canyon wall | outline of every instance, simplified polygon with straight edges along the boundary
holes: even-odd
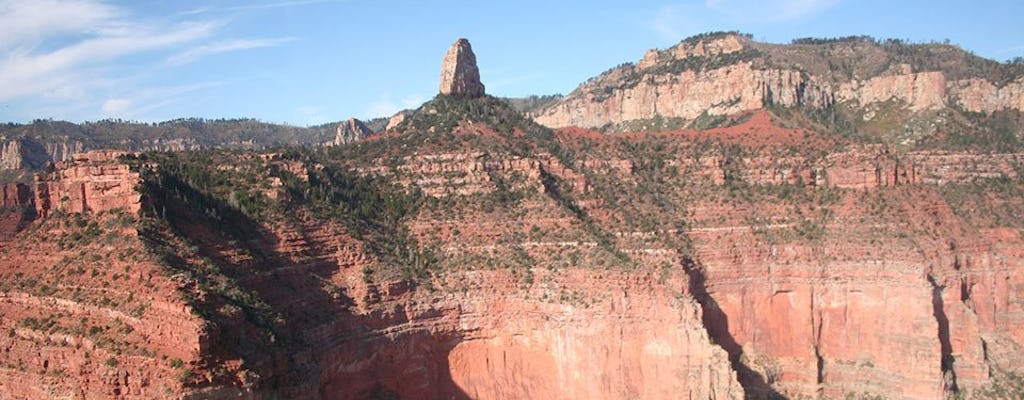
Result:
[[[629,254],[648,254],[644,265],[657,265],[668,259],[685,282],[672,283],[701,306],[700,319],[713,342],[724,350],[748,398],[844,398],[850,396],[879,396],[896,399],[944,398],[956,392],[971,399],[990,383],[995,370],[1017,370],[1022,366],[1010,356],[1020,349],[1021,276],[1012,272],[1021,259],[1017,252],[1019,236],[1014,230],[981,228],[959,216],[938,193],[946,185],[967,185],[984,180],[1015,179],[1022,154],[983,155],[941,152],[891,153],[882,146],[855,147],[819,158],[796,155],[703,153],[695,160],[684,152],[669,153],[660,165],[683,173],[668,191],[705,193],[686,202],[688,228],[675,230],[669,223],[675,216],[662,213],[654,231],[626,231],[614,218],[625,211],[607,208],[600,181],[615,182],[615,191],[632,191],[645,180],[642,162],[634,158],[591,157],[556,175],[572,192],[583,211],[616,237],[614,246]],[[423,188],[425,194],[438,197],[473,196],[497,192],[494,175],[516,176],[512,190],[547,190],[540,180],[553,160],[485,157],[481,154],[420,155],[406,159],[396,168],[379,167],[362,170],[374,174],[391,174],[403,184]],[[518,245],[486,238],[502,235],[506,223],[462,217],[458,223],[460,245],[444,248],[457,253],[514,248]],[[829,193],[825,204],[774,196],[803,196],[780,191],[763,200],[723,197],[713,187],[736,185],[732,180],[773,190],[794,186],[813,193]],[[538,263],[544,248],[598,246],[593,241],[544,242],[519,242]],[[691,256],[658,245],[656,238],[685,233],[693,245]],[[503,389],[452,376],[475,397],[488,398]],[[542,231],[566,229],[566,221],[526,218],[523,224],[541,226]],[[418,229],[436,233],[450,229],[425,220]],[[546,370],[559,363],[535,362],[522,370]],[[508,352],[521,346],[517,341],[493,340]],[[568,136],[601,137],[569,130]],[[497,314],[518,315],[510,309]]]
[[[129,153],[121,151],[98,150],[76,154],[71,161],[57,163],[55,172],[38,174],[35,179],[35,202],[38,215],[45,217],[54,211],[61,211],[69,213],[100,212],[121,208],[132,214],[137,214],[141,206],[141,197],[135,186],[141,182],[138,172],[131,171],[128,165],[121,163],[118,158]]]
[[[20,183],[0,183],[0,208],[11,208],[31,205],[32,198],[32,194],[28,186]]]
[[[622,398],[663,399],[684,397],[708,399],[743,399],[743,391],[729,366],[726,354],[710,342],[700,322],[698,306],[691,300],[674,299],[682,292],[655,282],[654,277],[576,270],[553,273],[538,268],[535,284],[524,287],[520,279],[506,271],[479,271],[462,274],[441,288],[445,294],[422,303],[408,300],[423,295],[400,290],[397,295],[383,295],[377,307],[404,302],[404,307],[365,315],[367,323],[380,327],[349,338],[350,343],[330,350],[327,359],[334,360],[321,371],[321,393],[325,398],[358,399],[377,393],[389,393],[399,398],[462,398],[471,399],[538,398],[568,399],[583,398]],[[586,296],[571,304],[556,299],[560,291],[586,289]]]
[[[180,381],[185,369],[209,351],[204,322],[195,315],[195,310],[182,301],[179,284],[166,275],[154,256],[138,238],[137,219],[139,193],[133,190],[142,180],[120,168],[115,152],[94,152],[76,155],[74,163],[59,163],[53,173],[40,177],[37,188],[48,195],[35,199],[45,205],[38,210],[42,217],[32,222],[31,229],[20,229],[0,237],[0,328],[6,333],[0,337],[0,397],[15,399],[64,398],[71,399],[115,398],[144,399],[179,397],[182,393]],[[4,185],[13,188],[20,206],[31,206],[33,200],[25,185]],[[131,213],[108,213],[119,208]],[[57,210],[86,214],[59,214]]]
[[[20,183],[0,183],[0,240],[12,237],[16,233],[26,227],[31,221],[33,217],[31,210],[33,209],[32,194],[28,186]]]
[[[888,227],[868,223],[872,208],[856,200],[857,195],[844,198],[828,231],[843,231],[843,235],[828,235],[805,245],[772,238],[789,228],[784,224],[735,224],[727,232],[712,226],[694,229],[698,265],[691,270],[700,280],[693,292],[705,307],[705,318],[713,337],[727,337],[724,347],[751,372],[739,375],[746,388],[760,388],[760,394],[778,391],[789,396],[841,398],[852,393],[873,393],[889,398],[943,398],[956,389],[968,397],[989,382],[993,368],[1019,370],[1021,362],[1004,357],[1020,350],[1021,277],[1013,272],[1021,261],[1015,250],[1020,236],[1014,231],[965,229],[946,203],[928,190],[886,189],[882,196],[894,196],[914,206],[899,206],[897,214],[912,226]],[[729,219],[730,213],[711,203],[697,206],[698,220]],[[919,232],[913,242],[894,236],[887,240],[887,231]],[[777,212],[761,210],[770,220]]]
[[[656,117],[694,119],[702,115],[728,115],[763,108],[768,103],[789,106],[828,107],[836,98],[817,81],[804,78],[799,71],[774,69],[768,70],[755,69],[748,61],[720,68],[701,71],[686,70],[677,74],[636,71],[614,71],[605,78],[611,82],[600,80],[585,84],[561,101],[540,112],[535,118],[537,122],[550,127],[575,126],[593,128],[634,120],[649,119]],[[636,74],[641,75],[635,85],[621,88],[613,88],[620,74]]]
[[[85,150],[85,145],[80,141],[62,139],[43,142],[29,138],[6,138],[0,137],[0,170],[39,169],[49,162],[56,160],[67,160],[74,154]]]
[[[997,83],[978,77],[951,79],[941,70],[917,70],[911,65],[903,63],[893,65],[873,76],[840,76],[843,68],[855,68],[860,59],[837,59],[827,72],[810,72],[799,65],[784,66],[786,46],[757,43],[736,35],[723,35],[680,44],[665,50],[650,50],[638,63],[618,67],[584,83],[560,101],[536,113],[535,121],[550,127],[574,127],[599,128],[635,120],[647,120],[655,118],[678,118],[689,121],[702,116],[721,116],[762,109],[771,105],[819,109],[842,103],[858,108],[879,102],[898,101],[911,113],[940,109],[954,105],[968,111],[989,113],[1005,109],[1024,111],[1024,78],[1019,77],[1009,82]],[[782,48],[783,55],[772,54]]]
[[[325,165],[288,160],[279,154],[244,155],[216,170],[241,177],[265,170],[283,216],[263,222],[243,240],[227,240],[217,222],[185,202],[166,203],[167,229],[152,221],[139,233],[139,200],[140,175],[118,161],[119,152],[87,152],[37,178],[38,227],[6,241],[0,259],[0,328],[4,329],[0,392],[15,398],[154,398],[287,397],[343,399],[386,398],[640,398],[644,399],[835,398],[878,396],[895,399],[980,398],[999,372],[1024,370],[1018,357],[1024,343],[1024,281],[1020,274],[1024,243],[1011,212],[990,223],[963,210],[1006,207],[1020,201],[996,192],[966,199],[974,206],[953,205],[944,188],[1016,180],[1022,154],[894,153],[879,145],[853,146],[824,156],[760,148],[738,152],[728,147],[701,148],[686,134],[614,137],[568,129],[556,136],[564,147],[589,150],[585,157],[567,161],[552,154],[444,150],[352,162],[358,174],[385,178],[445,205],[423,208],[401,223],[418,242],[435,250],[440,263],[426,278],[410,279],[373,272],[386,269],[365,237],[352,236],[341,223],[316,218],[281,185],[283,171],[306,183]],[[250,312],[272,310],[270,323]]]
[[[983,79],[974,78],[953,82],[949,89],[958,104],[968,111],[989,113],[1004,109],[1024,110],[1024,76],[1004,85],[998,86]]]

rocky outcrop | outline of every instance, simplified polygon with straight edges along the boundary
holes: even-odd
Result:
[[[38,174],[35,179],[35,202],[38,216],[45,217],[57,210],[69,213],[98,213],[120,208],[129,213],[136,214],[141,206],[141,196],[136,187],[141,183],[139,173],[131,170],[129,166],[120,162],[118,158],[128,153],[121,151],[97,150],[75,155],[71,161],[56,163],[54,172]]]
[[[855,80],[841,84],[835,94],[838,101],[854,101],[861,105],[894,100],[904,103],[913,112],[938,109],[946,106],[947,93],[946,92],[947,84],[944,73],[937,72],[907,73],[877,77],[862,81]],[[909,66],[905,66],[904,70],[909,71]]]
[[[762,108],[769,104],[792,106],[826,107],[834,101],[834,95],[814,79],[805,78],[799,71],[774,69],[764,70],[756,69],[749,61],[705,71],[686,70],[676,74],[634,69],[639,67],[630,67],[625,71],[616,71],[597,81],[586,84],[559,102],[535,116],[535,121],[550,127],[578,126],[583,127],[598,127],[630,121],[660,117],[691,120],[703,115],[728,115]],[[606,87],[607,81],[615,81],[618,74],[640,74],[636,85],[610,89]]]
[[[587,296],[599,300],[588,306],[502,300],[488,304],[466,299],[464,313],[473,320],[487,321],[485,325],[464,339],[451,350],[448,357],[453,382],[472,399],[530,398],[617,398],[662,399],[683,397],[707,399],[737,399],[743,397],[742,390],[728,366],[726,353],[711,345],[698,318],[697,303],[690,301],[673,301],[670,290],[660,287],[651,276],[601,275],[583,271],[569,271],[552,275],[537,270],[537,282],[547,282],[527,289],[526,295],[536,300],[561,288],[591,288]],[[481,278],[488,279],[485,274],[468,276],[472,283]],[[506,316],[491,321],[476,316]],[[529,315],[547,315],[539,319]]]
[[[70,143],[66,141],[60,141],[43,143],[32,138],[14,138],[7,140],[0,136],[0,170],[12,170],[35,169],[40,168],[51,160],[64,160],[70,157],[72,149],[79,152],[83,147],[81,142],[74,141]]]
[[[206,149],[232,149],[258,150],[285,146],[318,147],[335,143],[338,139],[336,126],[299,127],[266,123],[253,120],[223,120],[180,119],[153,124],[115,121],[88,122],[77,124],[59,121],[37,120],[30,124],[9,124],[0,126],[0,170],[11,170],[28,175],[40,170],[51,162],[68,161],[76,154],[97,149],[113,149],[136,152],[159,151],[186,151]],[[348,140],[343,130],[341,140]]]
[[[468,40],[461,37],[450,47],[443,59],[441,71],[440,88],[440,93],[444,95],[452,95],[472,97],[479,97],[485,95],[485,88],[481,81],[476,61],[476,57]]]
[[[390,117],[385,127],[385,131],[390,131],[401,124],[412,112],[411,110],[403,110]]]
[[[821,47],[820,53],[807,53],[808,46],[774,45],[754,42],[740,35],[726,34],[685,41],[669,49],[648,51],[638,63],[618,67],[586,82],[560,101],[534,114],[538,122],[550,127],[572,126],[598,128],[630,121],[658,118],[677,118],[691,122],[702,115],[719,116],[761,109],[773,105],[819,109],[841,102],[856,108],[893,100],[913,113],[942,109],[954,105],[973,112],[991,112],[1004,109],[1024,110],[1024,77],[998,84],[982,78],[961,78],[966,73],[899,63],[899,56],[890,56],[893,65],[867,76],[843,72],[867,70],[870,62],[849,54],[823,55],[832,49]],[[802,66],[799,62],[787,63],[793,51],[826,67]]]
[[[725,352],[711,344],[701,324],[696,302],[674,300],[672,290],[654,281],[655,277],[573,270],[554,273],[537,268],[535,284],[524,288],[518,278],[507,271],[483,271],[466,273],[443,284],[445,295],[426,302],[406,302],[418,295],[399,285],[380,287],[382,304],[405,303],[399,314],[367,314],[368,322],[382,327],[359,335],[358,342],[326,350],[325,360],[331,360],[323,372],[320,391],[326,398],[357,399],[386,393],[398,398],[450,398],[483,399],[530,398],[574,399],[579,398],[610,399],[620,398],[667,399],[682,396],[704,399],[743,399],[743,391],[729,367]],[[561,291],[589,287],[588,297],[571,306],[551,298]],[[400,332],[385,327],[402,324]],[[582,301],[595,301],[584,307]]]
[[[28,186],[21,183],[0,183],[0,241],[7,240],[29,225],[33,217],[32,194]]]
[[[746,388],[760,388],[761,393],[779,391],[793,397],[810,396],[839,399],[852,393],[882,393],[888,398],[941,398],[956,390],[966,397],[986,383],[992,367],[1016,369],[1020,364],[995,355],[1018,351],[1021,341],[1016,314],[1020,295],[1010,288],[1021,279],[1007,271],[1019,262],[1014,252],[1006,252],[1006,243],[1016,242],[1015,235],[972,231],[951,234],[965,226],[948,226],[947,236],[913,244],[895,240],[882,248],[870,244],[880,236],[872,231],[894,229],[853,223],[873,213],[867,204],[845,208],[836,217],[836,228],[844,235],[824,237],[821,244],[773,243],[765,233],[785,231],[784,226],[754,225],[749,228],[763,233],[694,229],[694,237],[701,266],[692,270],[700,283],[694,293],[704,298],[706,320],[715,337],[726,338],[726,350],[743,360],[740,377]],[[930,229],[958,220],[944,202],[924,191],[886,191],[900,204],[912,203],[922,211],[900,206],[899,216],[916,219],[912,228],[898,228],[900,232]],[[709,204],[698,207],[698,218],[711,221],[721,215]],[[781,217],[776,211],[759,212],[768,219]],[[928,254],[909,255],[913,247]]]
[[[960,107],[968,111],[989,113],[1005,109],[1024,110],[1024,76],[1000,87],[984,79],[974,78],[952,82],[949,89],[950,93]]]
[[[584,178],[562,165],[560,161],[548,154],[543,154],[531,159],[516,157],[505,159],[491,159],[485,152],[474,153],[436,154],[405,158],[401,166],[394,168],[381,164],[359,169],[363,173],[393,177],[399,183],[416,187],[428,196],[441,197],[452,195],[466,196],[476,194],[494,193],[503,182],[496,182],[495,174],[516,174],[525,177],[526,181],[511,187],[514,190],[544,190],[541,180],[542,175],[548,173],[554,174],[565,180],[574,191],[586,191]]]
[[[28,186],[21,183],[0,183],[0,208],[11,208],[28,206],[32,204],[32,195]]]
[[[22,168],[23,162],[20,149],[20,144],[16,141],[9,141],[1,144],[0,147],[0,169],[6,169],[13,170]]]
[[[329,146],[337,146],[352,143],[373,134],[373,132],[360,121],[354,118],[350,118],[349,120],[338,124],[334,140],[328,143]]]

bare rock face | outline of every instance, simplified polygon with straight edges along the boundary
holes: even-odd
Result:
[[[359,140],[372,134],[373,132],[360,121],[354,118],[350,118],[350,119],[339,124],[336,129],[336,135],[333,141],[328,143],[328,145],[335,146],[348,144]]]
[[[0,136],[0,170],[18,170],[42,167],[52,160],[67,160],[74,153],[83,151],[83,143],[73,140],[58,140],[42,143],[31,138],[16,138],[7,140]]]
[[[16,233],[21,230],[31,221],[31,217],[27,211],[31,208],[32,200],[31,193],[28,186],[21,183],[0,183],[0,241],[4,240],[11,237]]]
[[[1000,87],[984,79],[972,78],[954,82],[950,84],[950,93],[957,99],[957,103],[967,111],[988,113],[1004,109],[1024,110],[1024,76]]]
[[[863,82],[855,80],[841,85],[836,93],[836,97],[841,100],[853,100],[863,105],[895,99],[906,103],[911,111],[919,111],[942,108],[946,105],[946,79],[942,72],[935,71],[919,73],[905,73],[888,76],[876,77]]]
[[[43,173],[35,176],[37,214],[44,218],[56,210],[72,213],[98,212],[121,208],[134,215],[141,207],[141,196],[134,188],[142,182],[139,174],[130,170],[129,166],[119,162],[118,157],[127,153],[122,151],[97,150],[76,154],[70,162],[58,162],[53,173]]]
[[[443,60],[441,74],[440,93],[446,95],[453,95],[473,97],[479,97],[485,95],[485,88],[481,81],[475,55],[468,40],[461,37],[450,47]]]
[[[0,144],[0,169],[9,169],[13,170],[22,168],[23,161],[21,155],[19,142],[14,141],[10,141],[5,143]]]
[[[536,113],[536,121],[552,128],[571,126],[593,128],[661,117],[693,120],[702,115],[720,116],[761,109],[772,105],[818,109],[840,104],[862,107],[894,100],[915,113],[957,106],[967,111],[987,113],[1005,109],[1024,110],[1024,78],[1020,77],[1001,83],[960,71],[938,69],[894,62],[891,67],[861,75],[857,73],[844,74],[842,68],[831,66],[826,70],[808,68],[800,63],[776,62],[792,52],[805,51],[798,47],[758,43],[739,35],[730,34],[683,42],[669,49],[647,51],[638,63],[620,66],[588,81],[561,100]],[[832,60],[828,63],[858,64],[857,60]],[[820,59],[821,55],[813,55],[810,60]]]
[[[31,193],[28,186],[20,183],[0,183],[0,208],[20,207],[31,204]]]
[[[599,127],[634,120],[660,117],[694,119],[705,113],[709,115],[726,115],[763,108],[768,104],[787,106],[809,105],[815,107],[826,107],[833,102],[833,96],[816,79],[803,77],[799,71],[774,69],[760,70],[745,62],[708,71],[685,71],[679,74],[656,74],[652,72],[626,72],[627,75],[638,73],[643,77],[633,86],[609,91],[598,88],[599,82],[585,84],[586,88],[569,95],[564,100],[541,112],[535,121],[550,127],[578,126],[583,127]]]
[[[385,131],[389,131],[396,127],[403,122],[410,113],[410,110],[404,110],[397,113],[390,118],[386,126]]]

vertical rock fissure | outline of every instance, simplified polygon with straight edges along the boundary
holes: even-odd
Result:
[[[744,390],[746,399],[787,399],[783,395],[775,390],[760,373],[752,369],[742,362],[743,349],[729,331],[727,315],[721,310],[707,288],[705,271],[691,257],[684,257],[682,261],[683,270],[687,274],[689,292],[699,304],[702,310],[702,323],[708,335],[714,343],[724,349],[728,355],[731,367],[736,374],[739,382]]]
[[[816,361],[816,381],[818,388],[819,395],[823,392],[824,374],[824,360],[820,350],[822,323],[821,318],[816,308],[817,304],[815,301],[815,293],[812,291],[810,302],[811,306],[811,316],[814,332],[814,341],[813,348]]]
[[[939,285],[934,276],[928,273],[927,279],[932,288],[932,293],[933,313],[938,325],[938,338],[940,342],[941,352],[941,369],[944,385],[944,391],[948,393],[956,393],[958,389],[955,372],[953,368],[954,359],[951,346],[948,317],[944,310],[944,304],[942,298],[942,293],[944,286]]]
[[[824,373],[824,360],[821,355],[820,350],[817,344],[814,347],[814,351],[816,359],[816,383],[818,384],[818,388],[819,394],[823,389]]]

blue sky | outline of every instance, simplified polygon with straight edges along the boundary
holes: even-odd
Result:
[[[1002,61],[1024,55],[1024,1],[765,0],[619,1],[276,0],[163,1],[153,0],[0,0],[0,121],[26,122],[41,117],[81,122],[107,118],[158,121],[181,117],[250,118],[301,125],[389,115],[402,108],[414,107],[436,94],[441,59],[448,46],[460,36],[471,40],[488,93],[500,96],[567,93],[582,81],[620,63],[639,59],[647,49],[669,47],[689,35],[708,31],[740,30],[762,41],[787,42],[793,38],[862,35],[923,41],[946,39],[980,55]]]

